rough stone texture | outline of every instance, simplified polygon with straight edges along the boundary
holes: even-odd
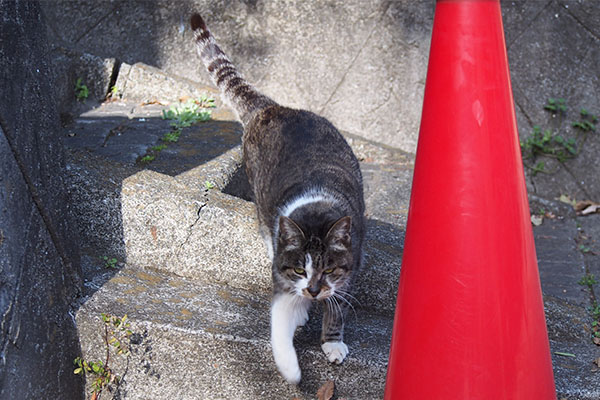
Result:
[[[169,73],[207,84],[209,80],[205,72],[198,73],[198,62],[187,22],[193,9],[204,13],[212,31],[243,73],[263,91],[283,104],[319,112],[330,118],[340,129],[411,151],[415,148],[423,92],[433,7],[427,2],[353,1],[325,3],[272,1],[266,2],[222,1],[150,2],[104,2],[104,9],[93,2],[74,3],[63,1],[46,6],[44,11],[56,21],[49,34],[59,42],[104,57],[115,57],[129,64],[140,62],[158,67]]]
[[[168,122],[156,117],[161,114],[158,108],[139,106],[134,103],[111,102],[84,113],[65,129],[64,143],[71,149],[69,160],[69,182],[75,197],[75,207],[81,226],[79,233],[84,249],[99,256],[109,255],[137,266],[163,270],[176,274],[206,281],[222,282],[238,287],[268,291],[270,287],[270,269],[263,242],[257,232],[254,206],[248,201],[251,197],[241,162],[240,140],[241,126],[230,121],[210,121],[183,130],[179,141],[158,153],[156,159],[148,164],[139,163],[139,158],[160,141],[160,136],[169,129]],[[413,157],[400,151],[350,136],[348,140],[361,161],[364,177],[369,231],[365,248],[365,264],[358,281],[357,298],[361,305],[391,312],[394,306],[412,173]],[[216,184],[216,189],[208,190],[203,186],[206,181]],[[217,106],[214,114],[226,116],[228,112]],[[143,81],[136,83],[137,88],[144,86]]]
[[[109,103],[95,111],[87,113],[66,129],[65,143],[71,147],[71,169],[95,171],[86,186],[82,186],[81,209],[98,209],[103,213],[105,201],[86,200],[84,188],[96,188],[100,194],[104,189],[104,184],[96,185],[91,179],[112,179],[120,203],[110,211],[118,215],[112,220],[128,234],[119,238],[129,261],[145,268],[141,272],[165,279],[182,280],[171,274],[184,275],[183,281],[193,279],[195,290],[204,293],[207,285],[214,291],[226,290],[244,294],[246,289],[268,302],[268,265],[261,240],[256,233],[254,213],[240,168],[241,158],[239,146],[230,148],[212,137],[219,134],[209,125],[201,124],[183,130],[181,142],[167,158],[171,164],[170,173],[160,161],[162,154],[143,170],[127,152],[137,153],[138,146],[123,147],[123,143],[137,143],[144,148],[155,144],[162,121],[155,120],[160,111],[129,103]],[[592,360],[597,357],[597,348],[590,339],[591,319],[587,311],[590,303],[584,288],[577,284],[584,272],[584,263],[592,267],[598,263],[592,254],[582,256],[577,241],[583,230],[587,236],[585,244],[595,249],[595,216],[574,218],[567,205],[533,196],[534,211],[543,208],[568,217],[563,220],[546,218],[541,226],[534,228],[557,387],[559,395],[572,399],[592,399],[597,397]],[[366,268],[359,283],[357,314],[359,318],[376,310],[391,319],[402,252],[413,160],[413,156],[349,135],[348,140],[359,158],[365,181],[369,232],[366,247]],[[201,361],[207,358],[204,351],[212,353],[207,362],[220,365],[228,377],[235,376],[241,358],[246,363],[270,363],[269,347],[260,345],[257,350],[245,355],[223,353],[223,348],[230,349],[238,345],[211,342],[201,337],[167,339],[179,329],[156,324],[149,318],[139,316],[134,318],[138,327],[158,341],[164,342],[162,353],[168,354],[171,347],[186,343],[183,352],[197,355]],[[126,305],[146,289],[122,288],[122,296],[116,296],[90,311],[85,304],[78,318],[93,318],[96,325],[99,312],[118,310],[124,313],[140,307]],[[111,283],[103,285],[115,272],[90,267],[86,287],[92,296],[91,305]],[[166,354],[151,368],[143,361],[143,350],[140,357],[146,386],[174,365]],[[198,155],[190,154],[185,141],[193,142],[202,136],[207,140],[202,150],[217,156],[188,169]],[[119,117],[126,118],[128,128],[120,134],[134,133],[135,140],[110,136],[104,148],[98,144],[104,136],[94,131],[110,132],[112,126],[121,124]],[[285,385],[264,386],[252,380],[249,398],[263,396],[271,390],[287,390]],[[193,379],[213,379],[213,374],[198,369]],[[207,180],[217,183],[217,189],[206,191],[201,183]],[[183,316],[165,313],[164,325]],[[81,336],[84,342],[93,339],[86,327]],[[178,388],[161,387],[162,393],[178,393]],[[307,384],[315,387],[325,378],[317,377]],[[127,398],[141,395],[129,386]],[[190,313],[184,317],[195,321],[196,310]],[[235,382],[231,384],[236,396],[239,387]],[[89,230],[102,231],[100,223]],[[573,353],[576,357],[564,356],[555,353]],[[233,225],[240,235],[231,235]],[[97,253],[90,263],[98,263]],[[228,396],[218,391],[216,398]],[[227,112],[217,109],[217,115]]]
[[[187,22],[192,9],[203,12],[213,33],[243,73],[262,90],[284,104],[309,109],[323,114],[347,132],[413,152],[416,147],[434,7],[433,2],[343,1],[324,2],[244,1],[190,1],[180,2],[154,1],[72,2],[66,0],[44,4],[44,11],[53,20],[49,37],[64,46],[108,58],[114,57],[131,65],[141,62],[206,85],[210,83],[206,73],[198,65]],[[556,129],[556,122],[549,121],[543,106],[548,98],[565,97],[570,112],[560,131],[566,138],[577,135],[569,126],[582,107],[600,115],[599,93],[600,37],[598,30],[599,10],[594,0],[554,0],[532,1],[502,1],[502,8],[519,129],[522,139],[530,135],[534,125]],[[600,165],[596,155],[600,149],[600,139],[596,133],[585,141],[577,158],[562,165],[543,158],[552,174],[528,174],[528,190],[540,196],[554,198],[565,192],[578,199],[600,197]]]
[[[109,310],[114,315],[128,314],[132,330],[137,336],[128,365],[124,357],[113,357],[111,367],[115,373],[122,375],[126,371],[120,391],[123,397],[129,399],[273,399],[314,399],[318,388],[328,380],[335,380],[337,397],[369,400],[382,398],[392,324],[392,320],[372,313],[358,313],[349,317],[346,341],[350,348],[350,354],[344,363],[338,366],[328,363],[320,348],[320,317],[317,309],[311,315],[311,321],[297,333],[295,342],[304,379],[298,387],[288,385],[278,374],[272,359],[269,341],[269,311],[270,303],[268,294],[243,291],[226,286],[202,283],[165,274],[125,267],[80,308],[77,314],[84,356],[89,359],[103,358],[105,353],[101,335],[103,329],[100,314]]]
[[[542,282],[542,290],[545,295],[558,297],[575,305],[584,306],[588,304],[588,297],[579,285],[574,285],[585,273],[583,255],[577,251],[577,245],[575,240],[577,236],[577,228],[574,220],[546,220],[543,224],[535,229],[535,235],[538,257],[538,263],[544,267],[540,269],[540,278]]]
[[[155,143],[161,128],[157,112],[139,103],[156,100],[165,104],[184,96],[196,96],[209,81],[198,65],[186,20],[192,10],[201,10],[220,43],[250,81],[282,103],[321,112],[343,129],[359,156],[365,180],[370,235],[366,245],[366,265],[377,265],[377,270],[365,273],[360,288],[378,288],[358,298],[363,306],[391,312],[399,270],[412,171],[412,157],[360,139],[356,135],[414,152],[425,74],[434,3],[420,2],[251,2],[235,1],[138,2],[134,1],[44,3],[44,11],[53,18],[49,35],[63,47],[124,61],[117,82],[121,97],[138,104],[122,103],[123,111],[112,117],[127,118],[127,133],[109,138],[101,149],[76,136],[92,131],[91,139],[108,138],[83,127],[83,117],[75,137],[67,136],[74,148],[70,165],[79,177],[72,182],[83,200],[77,209],[81,216],[97,218],[90,228],[80,230],[86,242],[95,240],[93,230],[98,230],[101,243],[125,259],[120,189],[121,182],[134,183],[142,189],[138,201],[135,186],[128,186],[128,216],[136,257],[149,261],[150,268],[164,269],[158,276],[167,277],[164,268],[172,253],[195,278],[201,275],[188,261],[182,248],[195,261],[195,251],[217,261],[219,257],[199,248],[220,238],[221,226],[213,231],[200,227],[203,218],[219,215],[244,224],[251,233],[252,213],[246,201],[250,199],[234,134],[240,130],[231,112],[219,106],[214,115],[218,121],[209,137],[217,137],[220,128],[226,132],[224,143],[201,142],[206,130],[184,130],[184,143],[145,167],[133,162]],[[534,229],[557,388],[559,398],[592,400],[600,397],[597,367],[591,362],[600,355],[592,341],[590,308],[597,285],[590,289],[577,284],[585,272],[600,276],[598,216],[576,217],[571,207],[553,200],[562,194],[599,201],[599,135],[589,134],[575,159],[560,164],[549,158],[542,158],[551,174],[533,174],[526,169],[532,212],[551,211],[559,218],[545,218],[543,225]],[[577,136],[571,126],[582,106],[598,115],[599,9],[593,0],[502,1],[503,14],[517,117],[522,140],[528,137],[535,125],[554,129],[567,138]],[[237,345],[210,342],[196,335],[192,341],[177,335],[173,343],[185,343],[193,354],[213,353],[212,364],[222,365],[228,377],[239,374],[239,361],[270,363],[269,349],[233,356],[223,351]],[[268,382],[260,372],[257,382],[246,383],[254,398],[292,398],[294,394]],[[168,332],[182,332],[173,326],[158,328],[139,315],[134,322],[165,343],[164,354],[168,354]],[[566,116],[553,118],[543,107],[549,97],[565,97],[568,108]],[[92,268],[95,277],[85,283],[90,295],[115,273]],[[239,265],[230,265],[219,280],[250,288],[239,276]],[[176,370],[189,379],[207,379],[220,389],[212,368],[193,376],[189,370]],[[135,291],[116,303],[105,300],[94,312],[96,316],[106,305],[124,312]],[[203,181],[213,181],[224,193],[203,191]],[[255,232],[254,236],[252,257],[260,259],[261,245]],[[267,275],[257,278],[260,295],[266,297]],[[226,248],[209,247],[232,257],[231,238],[225,238]],[[109,108],[101,117],[106,127],[112,125]],[[197,292],[208,286],[217,291],[223,288],[195,282]],[[173,262],[167,271],[181,274],[183,270]],[[95,186],[94,182],[112,181],[106,196],[104,183]],[[266,273],[256,262],[250,272]],[[133,209],[140,208],[145,219],[137,219]],[[211,397],[237,398],[217,391]],[[175,315],[166,314],[164,324],[172,323]],[[130,387],[127,396],[143,396]],[[89,260],[98,261],[92,245]],[[111,214],[103,230],[102,215]],[[314,396],[314,389],[301,393],[308,398]],[[154,386],[149,377],[141,387]],[[179,364],[174,359],[160,368]],[[178,389],[161,389],[175,394]],[[308,383],[316,389],[318,380]],[[168,217],[180,220],[182,227]],[[391,284],[380,287],[381,280]]]
[[[590,400],[600,397],[600,380],[598,366],[593,363],[600,355],[600,349],[592,342],[592,317],[590,311],[593,292],[578,283],[593,265],[598,266],[598,256],[590,253],[583,253],[579,247],[585,234],[584,244],[592,246],[600,236],[600,232],[595,227],[599,219],[595,216],[560,219],[545,219],[541,225],[534,228],[534,233],[544,300],[558,398]],[[583,225],[588,231],[582,230]]]
[[[59,127],[58,113],[53,98],[52,76],[47,58],[48,47],[46,41],[38,3],[31,1],[14,2],[0,1],[0,85],[3,96],[0,102],[0,160],[2,173],[0,177],[0,314],[2,318],[0,338],[0,398],[18,399],[47,397],[54,398],[81,398],[81,381],[73,375],[71,367],[73,359],[79,354],[77,335],[69,304],[80,289],[79,253],[73,230],[72,212],[69,206],[69,198],[65,191],[63,150],[58,139]]]
[[[597,132],[586,135],[571,127],[572,122],[579,120],[579,112],[583,107],[596,115],[600,114],[600,102],[597,94],[600,90],[600,37],[597,32],[597,22],[600,15],[593,1],[541,1],[537,2],[512,2],[517,4],[506,8],[505,16],[513,9],[522,11],[521,18],[510,17],[506,30],[518,32],[509,40],[508,52],[520,134],[522,139],[529,137],[535,125],[561,135],[566,138],[578,138],[579,154],[575,159],[560,163],[549,157],[541,157],[525,164],[531,166],[540,161],[545,162],[548,173],[534,174],[527,170],[529,192],[551,199],[567,194],[579,200],[600,198],[600,162],[597,155],[600,150],[600,137]],[[549,98],[565,98],[567,109],[566,114],[554,117],[543,108]]]
[[[116,67],[118,70],[118,64],[114,58],[108,58],[104,59],[97,56],[85,53],[81,54],[77,52],[60,47],[56,47],[51,51],[50,55],[55,85],[55,99],[58,100],[58,108],[60,113],[64,115],[74,110],[88,108],[100,101],[105,99],[110,88],[111,80]],[[81,79],[81,85],[85,85],[88,89],[88,97],[84,100],[77,100],[75,88],[78,79]]]

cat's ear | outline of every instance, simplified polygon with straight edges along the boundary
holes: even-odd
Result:
[[[279,221],[279,236],[278,240],[281,248],[285,250],[290,250],[299,249],[302,245],[302,243],[305,238],[304,234],[301,228],[291,219],[285,216],[280,216]]]
[[[351,242],[351,232],[352,220],[351,216],[345,216],[336,221],[333,225],[328,232],[326,236],[326,242],[328,247],[335,250],[342,251],[350,250]]]

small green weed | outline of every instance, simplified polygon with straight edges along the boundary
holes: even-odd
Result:
[[[543,108],[552,113],[552,129],[542,129],[539,125],[534,126],[532,134],[520,142],[524,164],[534,176],[540,172],[550,174],[557,171],[558,167],[553,170],[549,171],[546,162],[537,159],[541,157],[553,158],[562,163],[577,156],[583,146],[587,133],[595,131],[598,117],[585,109],[581,109],[579,113],[579,120],[564,126],[564,122],[567,117],[568,109],[565,99],[561,98],[549,98]]]
[[[590,309],[590,313],[592,317],[592,332],[593,342],[598,345],[600,345],[600,306],[595,301]]]
[[[118,260],[115,258],[110,258],[107,256],[102,256],[101,259],[104,263],[105,268],[115,269],[117,266]]]
[[[114,85],[110,88],[109,92],[106,97],[107,97],[107,100],[115,100],[123,96],[119,93],[119,89]]]
[[[75,93],[77,100],[81,102],[86,100],[87,99],[89,95],[89,91],[88,87],[84,84],[82,84],[82,79],[78,78],[75,85]]]
[[[574,139],[565,140],[562,136],[554,134],[549,130],[542,131],[540,126],[534,126],[533,134],[523,142],[521,142],[521,146],[524,153],[525,158],[534,159],[540,155],[551,156],[555,157],[561,162],[574,157],[577,153],[577,145]],[[538,170],[537,172],[544,172],[543,169],[544,164],[541,164],[541,171],[540,168],[540,162],[536,166]]]
[[[156,156],[153,154],[147,154],[142,157],[141,156],[140,162],[145,163],[149,163],[155,160]]]
[[[170,143],[175,143],[178,141],[181,134],[181,129],[175,129],[171,131],[166,133],[165,133],[161,139],[163,142]]]
[[[586,286],[591,288],[592,286],[593,285],[597,283],[593,274],[589,273],[585,275],[578,281],[578,283],[579,285]]]
[[[207,108],[215,108],[214,100],[205,95],[198,99],[190,99],[185,102],[171,106],[169,110],[163,110],[162,119],[172,120],[171,125],[174,129],[179,129],[190,126],[198,122],[204,122],[210,120],[212,111]]]
[[[576,128],[584,132],[588,132],[593,131],[594,133],[596,129],[596,125],[598,121],[598,117],[595,115],[590,113],[585,109],[580,109],[580,120],[572,123],[572,127]]]
[[[566,104],[565,99],[561,98],[556,99],[554,98],[549,98],[544,108],[545,109],[554,113],[560,113],[558,112],[566,113],[567,109],[566,108]]]
[[[111,355],[124,355],[128,357],[130,353],[129,347],[130,337],[133,333],[130,329],[130,325],[127,321],[127,314],[121,318],[108,314],[102,313],[101,318],[103,322],[104,329],[102,337],[106,353],[104,361],[100,360],[93,361],[84,359],[81,357],[74,358],[74,374],[85,376],[90,376],[93,380],[91,385],[92,391],[91,399],[98,400],[103,390],[107,389],[111,392],[111,386],[118,386],[122,378],[114,372],[110,367]]]
[[[210,120],[212,111],[206,108],[215,108],[215,100],[205,95],[197,99],[191,99],[172,106],[167,110],[163,110],[162,115],[162,119],[167,120],[171,120],[171,130],[163,135],[160,140],[164,143],[151,147],[143,157],[139,158],[139,162],[144,163],[149,163],[155,160],[159,153],[163,150],[167,148],[169,143],[175,143],[179,141],[183,128],[188,127],[198,122],[204,122]]]
[[[215,188],[216,186],[213,182],[207,181],[205,181],[204,184],[205,189],[210,190]]]

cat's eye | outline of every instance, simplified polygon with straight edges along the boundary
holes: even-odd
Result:
[[[300,267],[295,267],[294,270],[295,273],[300,275],[304,275],[305,273],[305,269]]]
[[[325,270],[322,272],[325,274],[331,274],[334,270],[334,268],[329,268]]]

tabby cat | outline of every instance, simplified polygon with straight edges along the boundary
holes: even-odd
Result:
[[[225,101],[235,110],[244,126],[243,143],[243,159],[256,204],[260,230],[272,262],[273,295],[271,310],[271,344],[275,362],[281,374],[288,382],[296,384],[301,380],[301,374],[293,341],[295,330],[307,322],[309,308],[313,302],[324,302],[321,341],[321,347],[330,362],[341,363],[348,353],[348,346],[343,342],[344,316],[350,304],[350,288],[362,261],[362,246],[365,232],[363,186],[359,164],[350,147],[333,125],[325,119],[310,112],[283,107],[259,92],[242,78],[232,63],[216,43],[201,17],[196,13],[191,19],[191,25],[200,57],[212,79],[219,88]]]

